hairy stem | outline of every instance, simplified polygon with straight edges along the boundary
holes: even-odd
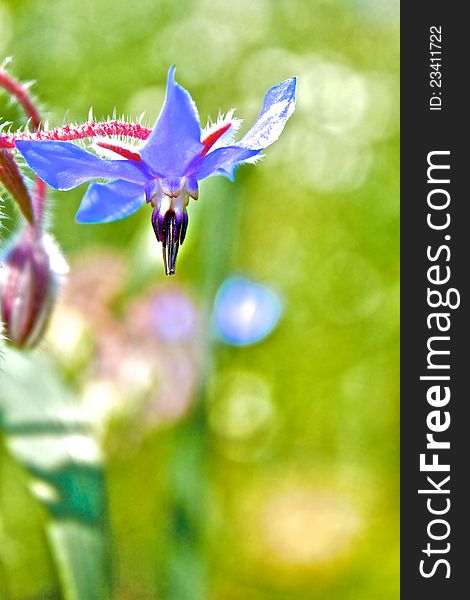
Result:
[[[41,118],[39,112],[28,93],[27,88],[10,76],[4,71],[0,69],[0,87],[4,89],[19,103],[34,129],[39,129],[41,122]],[[32,212],[25,207],[24,198],[19,198],[18,201],[26,218],[30,221],[34,220],[36,226],[41,227],[44,213],[45,201],[47,190],[46,184],[36,177],[31,200]],[[25,186],[20,171],[15,172],[16,184],[16,188],[22,191]],[[15,146],[3,146],[0,142],[0,153],[3,148],[13,147]],[[10,191],[15,189],[14,185],[6,185]]]
[[[71,141],[93,137],[120,136],[144,140],[149,137],[151,130],[140,125],[116,120],[101,122],[89,122],[77,125],[68,125],[48,131],[23,132],[0,134],[0,149],[5,148],[14,148],[16,140],[47,141]]]
[[[0,69],[0,86],[12,95],[21,106],[25,114],[31,121],[32,126],[36,129],[39,128],[41,121],[40,115],[29,95],[25,86],[11,77],[4,71]]]
[[[27,187],[15,161],[13,153],[8,150],[0,150],[0,181],[12,197],[16,200],[28,222],[32,224],[34,220],[31,203],[31,198]]]

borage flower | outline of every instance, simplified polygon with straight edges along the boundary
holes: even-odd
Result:
[[[250,161],[265,148],[277,140],[295,107],[296,78],[291,78],[273,87],[266,93],[263,106],[254,125],[240,141],[233,145],[233,136],[240,123],[231,111],[206,132],[202,133],[196,107],[189,93],[174,80],[174,67],[170,67],[168,75],[165,103],[150,136],[140,148],[128,149],[113,143],[98,142],[98,146],[111,152],[117,159],[101,158],[70,142],[17,140],[16,145],[28,164],[39,177],[55,189],[68,190],[93,179],[112,179],[110,183],[93,183],[88,189],[77,212],[76,220],[81,223],[98,223],[109,222],[129,216],[146,202],[153,206],[152,223],[158,241],[162,242],[165,272],[173,275],[179,246],[184,240],[188,223],[187,208],[190,197],[198,199],[198,181],[213,175],[223,175],[232,180],[237,166]]]

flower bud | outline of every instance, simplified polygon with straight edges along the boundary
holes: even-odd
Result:
[[[51,315],[61,278],[68,270],[65,260],[50,236],[39,233],[32,227],[28,226],[7,250],[4,255],[0,269],[0,313],[3,324],[3,332],[8,342],[19,348],[33,347],[41,340]]]

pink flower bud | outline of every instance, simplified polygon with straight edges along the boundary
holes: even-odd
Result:
[[[3,324],[3,332],[8,342],[19,348],[26,348],[34,346],[41,340],[51,315],[61,278],[68,270],[65,260],[50,236],[39,233],[29,225],[6,251],[0,270],[0,313]]]

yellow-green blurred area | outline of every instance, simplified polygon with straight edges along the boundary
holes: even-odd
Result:
[[[122,600],[390,600],[398,598],[398,1],[394,0],[147,0],[107,2],[103,0],[0,0],[0,56],[15,57],[8,70],[23,81],[36,80],[32,89],[51,127],[86,120],[91,106],[96,120],[117,112],[153,125],[163,102],[167,68],[175,63],[177,80],[191,92],[203,122],[235,106],[245,132],[255,120],[267,88],[289,77],[298,75],[298,106],[281,136],[258,165],[240,166],[234,184],[219,176],[202,182],[198,202],[190,202],[188,236],[180,251],[176,276],[166,279],[147,206],[126,220],[100,225],[77,225],[73,218],[85,189],[50,193],[50,229],[68,259],[70,271],[46,339],[34,352],[3,351],[0,380],[0,407],[9,406],[0,454],[0,598],[7,600],[107,598]],[[275,291],[284,310],[275,331],[257,343],[240,347],[216,338],[210,314],[219,285],[235,273]],[[21,112],[0,92],[1,116],[21,126]],[[2,233],[6,238],[20,217],[7,204]]]

